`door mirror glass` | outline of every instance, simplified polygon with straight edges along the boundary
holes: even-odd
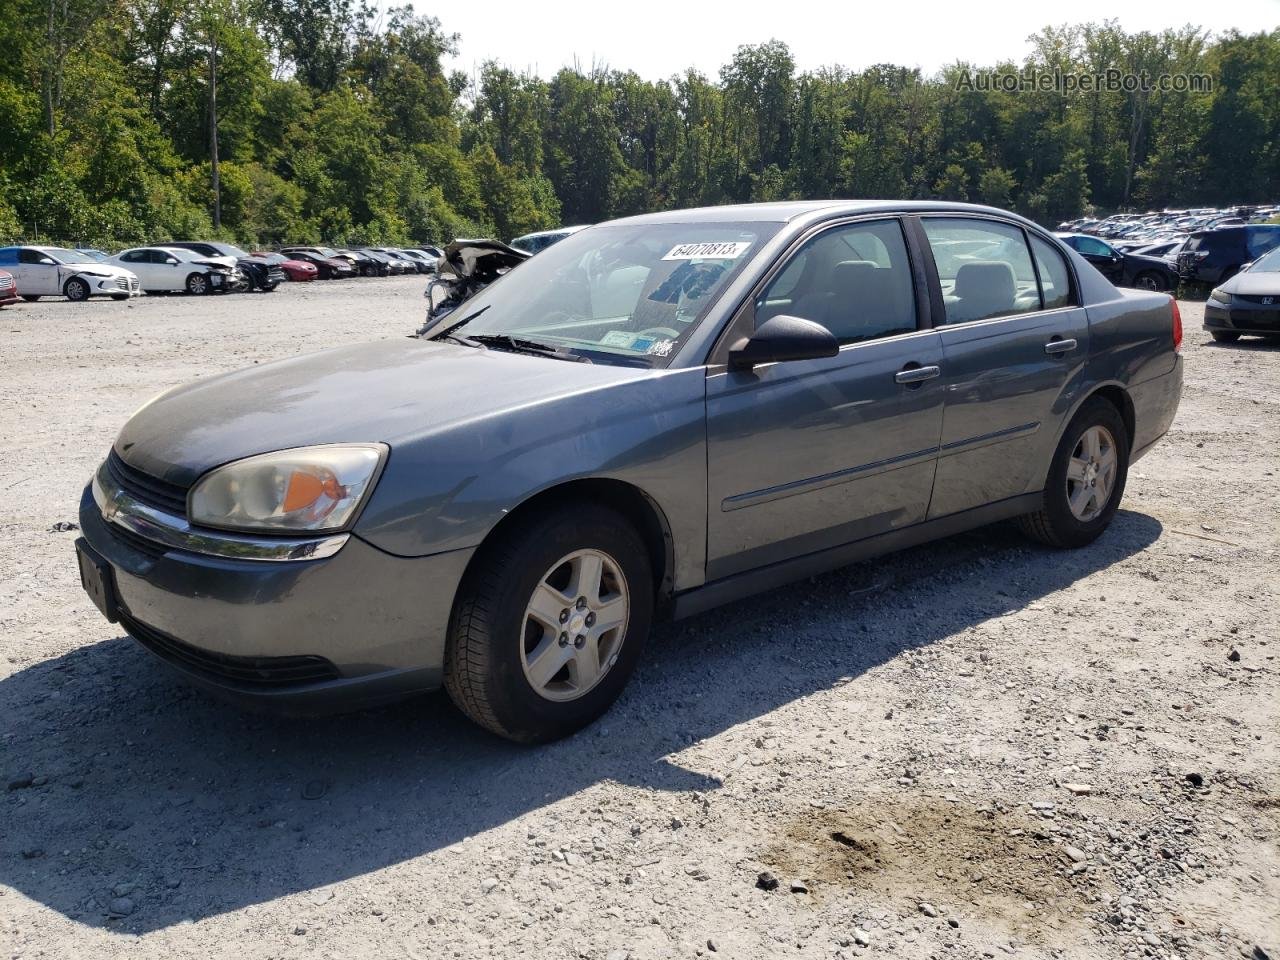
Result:
[[[732,346],[729,353],[729,365],[731,369],[749,369],[760,364],[832,357],[839,353],[839,342],[827,328],[815,322],[794,316],[778,315],[765,320],[750,337],[744,337]]]

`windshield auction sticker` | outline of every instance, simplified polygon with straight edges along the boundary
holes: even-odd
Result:
[[[701,242],[680,244],[676,246],[662,258],[664,261],[702,259],[737,259],[751,246],[750,242],[731,242]]]

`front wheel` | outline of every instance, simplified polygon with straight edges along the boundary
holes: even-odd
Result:
[[[1170,288],[1164,277],[1153,271],[1148,271],[1139,274],[1135,279],[1134,284],[1136,288],[1142,289],[1155,292],[1164,292]]]
[[[64,294],[71,302],[82,302],[88,299],[90,291],[87,282],[79,278],[70,278],[64,286]]]
[[[194,272],[187,277],[185,285],[188,292],[193,295],[207,295],[210,291],[210,284],[207,275]]]
[[[1236,343],[1240,338],[1241,334],[1234,332],[1224,332],[1212,331],[1211,335],[1214,342],[1223,343]]]
[[[483,549],[463,584],[451,621],[445,657],[445,687],[453,701],[473,721],[507,739],[527,743],[549,742],[581,729],[607,710],[620,694],[634,668],[650,628],[654,605],[653,576],[646,547],[632,525],[617,512],[594,503],[566,505],[522,522]]]
[[[1048,475],[1041,509],[1018,519],[1023,532],[1035,539],[1052,546],[1063,548],[1080,547],[1092,542],[1106,529],[1118,508],[1126,483],[1130,449],[1128,433],[1121,415],[1111,403],[1101,397],[1094,397],[1086,402],[1069,424],[1055,453]]]

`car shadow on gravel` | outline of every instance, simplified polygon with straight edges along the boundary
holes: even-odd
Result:
[[[1108,533],[1090,548],[1064,553],[1031,546],[1008,525],[992,527],[802,582],[657,631],[628,692],[602,722],[570,739],[534,750],[504,743],[469,725],[439,695],[353,716],[300,720],[243,713],[188,688],[132,641],[122,637],[90,644],[0,680],[0,852],[0,883],[82,924],[140,933],[294,895],[318,905],[334,894],[329,885],[408,860],[493,828],[607,780],[671,794],[673,811],[693,791],[715,791],[721,781],[681,767],[670,756],[685,747],[984,621],[1017,610],[1142,551],[1160,536],[1160,523],[1147,515],[1121,510]],[[422,893],[430,897],[431,875],[422,875]]]

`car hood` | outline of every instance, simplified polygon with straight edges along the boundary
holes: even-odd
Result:
[[[1238,274],[1222,285],[1222,289],[1232,294],[1249,295],[1273,295],[1280,296],[1280,271],[1248,271]]]
[[[1138,267],[1145,266],[1163,270],[1170,270],[1170,265],[1169,261],[1161,257],[1143,254],[1125,253],[1124,255],[1126,259],[1132,267]]]
[[[124,277],[128,279],[134,279],[135,275],[130,269],[117,264],[106,262],[95,262],[80,264],[58,264],[59,268],[68,272],[100,277]]]
[[[189,485],[210,468],[258,453],[322,443],[382,441],[392,445],[460,423],[567,396],[601,390],[617,384],[661,374],[655,369],[582,363],[406,338],[344,347],[249,368],[180,386],[150,401],[127,422],[115,442],[116,452],[135,468],[175,484]]]

